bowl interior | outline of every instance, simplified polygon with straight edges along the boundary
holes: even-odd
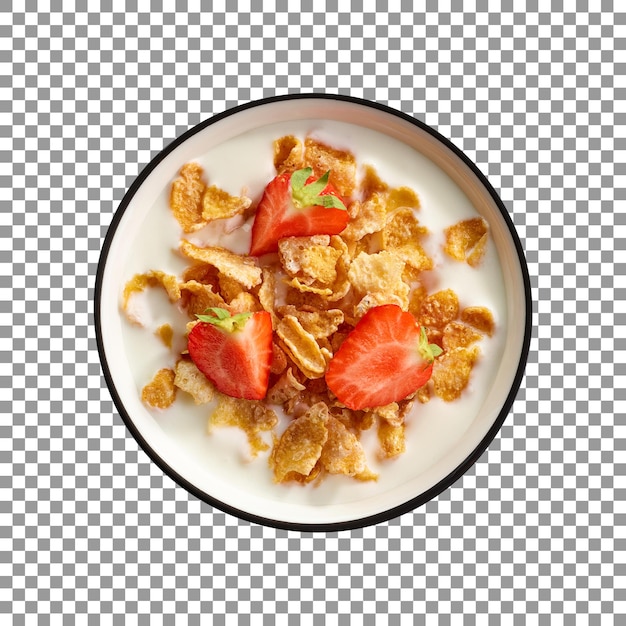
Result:
[[[521,248],[503,206],[477,170],[447,142],[428,129],[388,109],[348,99],[308,97],[271,100],[218,117],[184,135],[146,168],[124,199],[107,236],[99,271],[97,291],[97,330],[105,374],[118,409],[135,437],[161,468],[196,495],[225,510],[255,521],[293,528],[338,528],[362,525],[394,516],[431,498],[461,475],[492,439],[507,414],[520,381],[528,347],[529,292]],[[380,172],[401,184],[416,180],[414,187],[433,206],[432,218],[444,225],[470,209],[483,216],[490,225],[492,261],[480,284],[464,281],[463,267],[454,278],[467,299],[477,298],[497,311],[498,330],[490,346],[489,359],[480,375],[485,382],[474,398],[450,407],[426,407],[406,436],[414,451],[384,466],[378,482],[358,484],[339,476],[313,489],[272,484],[265,459],[250,461],[241,453],[241,435],[231,431],[205,434],[206,411],[185,402],[175,411],[152,413],[140,402],[140,388],[169,357],[147,331],[130,326],[120,312],[120,292],[133,273],[156,269],[178,273],[185,265],[174,251],[181,233],[166,207],[170,184],[186,161],[199,160],[211,178],[234,194],[245,185],[257,192],[272,175],[271,138],[314,131],[347,146],[358,145],[365,162],[380,163]],[[164,304],[155,300],[155,311]]]

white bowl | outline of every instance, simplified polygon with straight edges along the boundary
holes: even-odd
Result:
[[[416,119],[382,105],[339,95],[301,94],[266,99],[230,109],[194,127],[168,146],[142,171],[121,202],[105,239],[96,279],[95,316],[97,340],[104,374],[116,407],[129,430],[152,460],[168,475],[195,496],[220,509],[247,520],[276,527],[304,530],[336,530],[360,527],[391,519],[432,499],[463,475],[487,448],[505,420],[521,383],[530,343],[531,299],[528,272],[520,242],[504,204],[474,164],[446,139]],[[251,461],[246,459],[243,434],[230,428],[206,433],[207,409],[182,400],[166,411],[149,411],[140,401],[141,387],[172,358],[149,330],[131,326],[120,311],[120,293],[132,274],[154,268],[178,273],[184,264],[174,251],[181,234],[167,207],[169,185],[186,161],[200,160],[210,181],[236,194],[246,185],[251,195],[259,193],[272,174],[271,140],[285,134],[317,133],[335,145],[353,148],[360,162],[373,163],[383,179],[395,185],[409,185],[419,193],[426,226],[440,228],[477,213],[489,222],[491,237],[483,269],[477,271],[462,263],[441,270],[441,287],[453,286],[463,304],[489,306],[496,315],[497,331],[485,345],[484,354],[461,400],[445,404],[435,397],[407,421],[407,452],[396,460],[376,463],[379,481],[362,483],[343,476],[332,476],[317,486],[286,486],[273,483],[265,455]]]

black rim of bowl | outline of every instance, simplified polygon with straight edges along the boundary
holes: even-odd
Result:
[[[351,530],[385,522],[418,508],[434,498],[454,484],[480,457],[500,430],[514,402],[523,378],[529,351],[531,335],[532,303],[530,280],[523,248],[507,209],[494,189],[476,165],[459,149],[439,133],[414,117],[385,105],[351,96],[321,93],[299,93],[266,98],[243,104],[210,117],[184,133],[163,149],[140,173],[126,193],[113,217],[104,241],[98,265],[95,286],[95,300],[94,317],[97,346],[104,375],[114,403],[127,428],[152,461],[167,475],[197,498],[224,512],[246,521],[280,529],[313,532]],[[496,420],[474,451],[446,477],[426,491],[400,505],[375,514],[357,519],[338,522],[310,524],[284,521],[255,515],[223,503],[200,489],[179,474],[150,447],[128,413],[116,389],[106,357],[101,328],[101,306],[102,284],[109,251],[121,219],[130,202],[147,177],[164,158],[190,137],[222,119],[247,109],[282,101],[299,99],[337,100],[375,109],[400,118],[427,132],[443,144],[469,167],[489,193],[500,211],[509,230],[516,249],[524,284],[526,311],[524,338],[518,366],[511,388]]]

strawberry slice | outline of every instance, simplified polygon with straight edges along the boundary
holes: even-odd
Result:
[[[257,208],[252,229],[250,255],[257,256],[277,251],[279,239],[292,236],[309,236],[321,234],[332,235],[340,233],[347,225],[349,218],[343,199],[329,180],[330,170],[317,180],[312,177],[312,168],[305,168],[291,173],[287,172],[275,177],[266,187]]]
[[[270,312],[241,313],[231,316],[227,310],[215,307],[207,310],[210,314],[197,316],[200,322],[193,327],[188,338],[188,350],[192,360],[201,372],[214,383],[219,391],[232,397],[259,400],[265,397],[268,388],[272,351],[272,325]]]
[[[350,409],[357,410],[382,406],[401,400],[427,383],[431,375],[434,358],[442,352],[440,347],[434,344],[429,345],[425,330],[419,326],[412,315],[393,303],[372,308],[364,315],[344,341],[330,363],[325,377],[328,386],[341,402]]]

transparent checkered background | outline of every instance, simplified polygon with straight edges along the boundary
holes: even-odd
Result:
[[[626,13],[618,0],[419,2],[228,2],[178,2],[15,0],[0,7],[1,364],[0,623],[125,623],[201,623],[334,624],[350,615],[354,624],[626,624],[626,332],[626,130]],[[94,280],[100,249],[114,211],[137,173],[175,136],[217,112],[262,97],[301,91],[343,93],[384,103],[424,120],[468,153],[502,194],[526,249],[535,301],[533,340],[525,380],[500,435],[472,469],[450,489],[425,506],[388,523],[349,532],[315,534],[280,531],[243,522],[201,503],[162,474],[132,439],[115,410],[100,369],[93,326]]]

